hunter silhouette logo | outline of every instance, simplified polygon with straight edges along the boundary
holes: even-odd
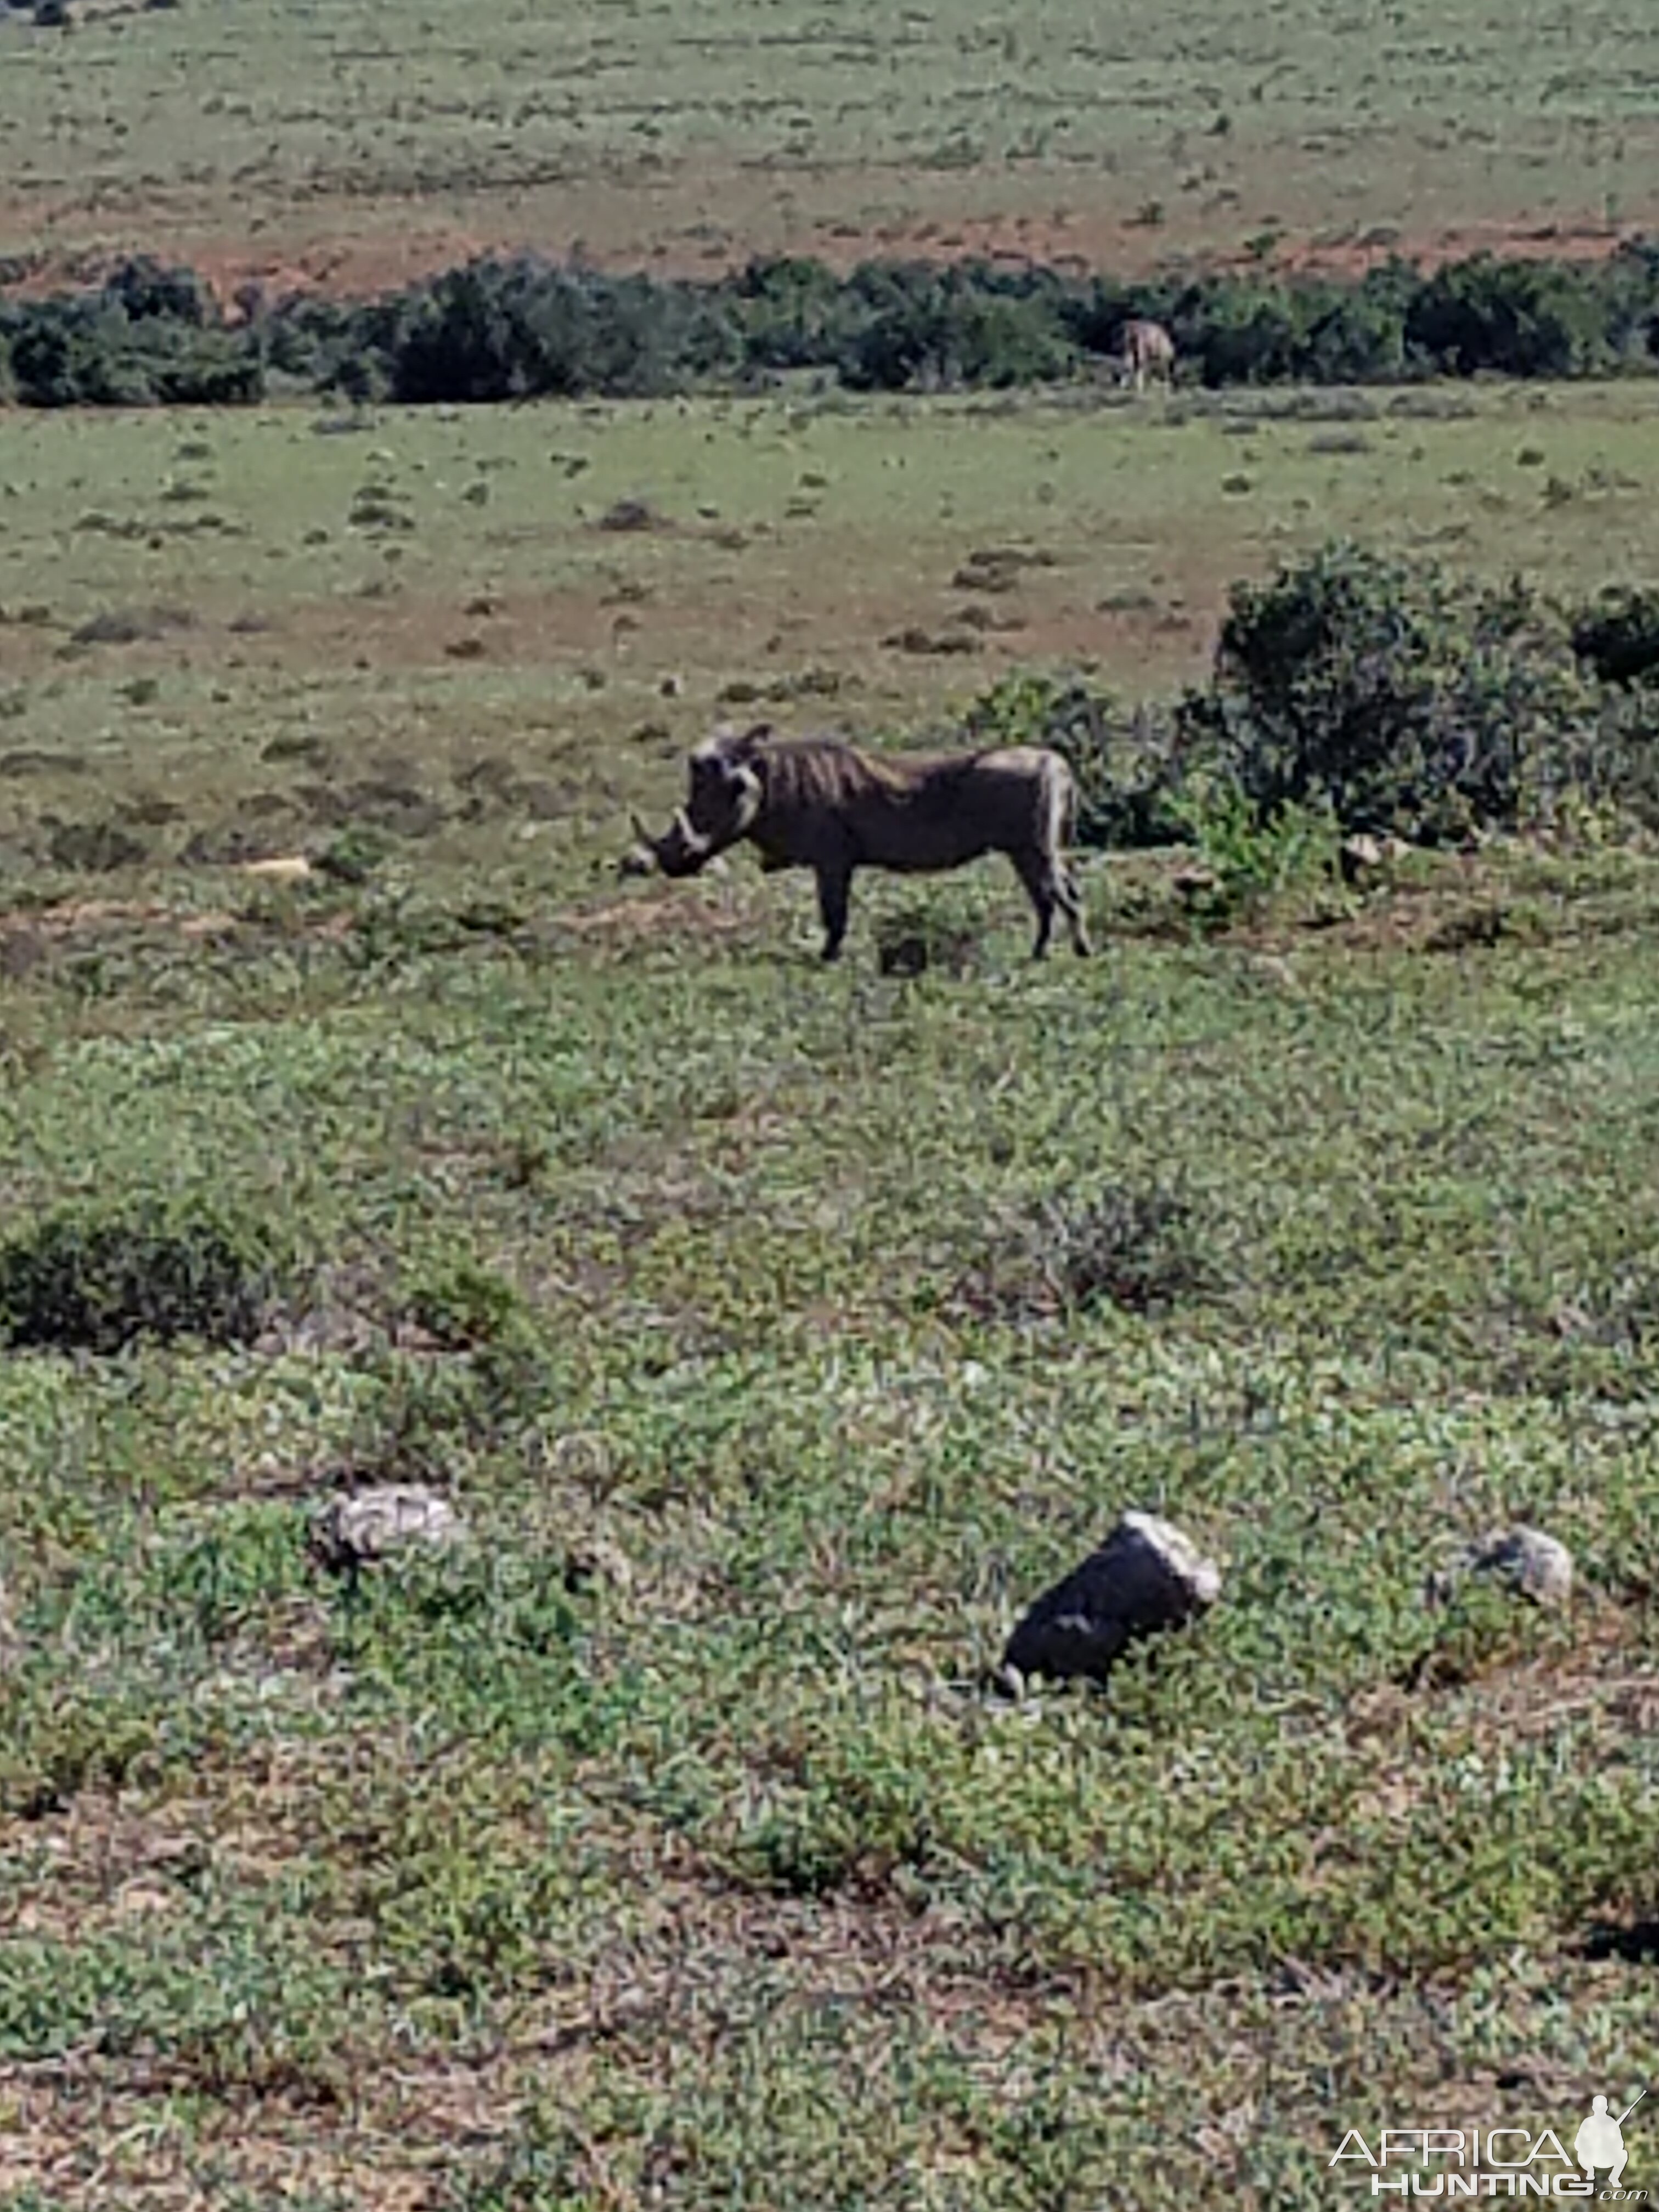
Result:
[[[1483,2197],[1599,2198],[1626,2202],[1647,2202],[1650,2191],[1622,2185],[1627,2159],[1622,2129],[1649,2093],[1645,2088],[1615,2118],[1605,2095],[1596,2094],[1568,2150],[1555,2130],[1513,2126],[1463,2130],[1384,2127],[1369,2143],[1359,2130],[1349,2130],[1328,2164],[1333,2168],[1358,2164],[1363,2170],[1352,2177],[1371,2195],[1449,2199]]]
[[[1598,2094],[1593,2098],[1591,2112],[1581,2125],[1574,2142],[1574,2153],[1585,2175],[1593,2176],[1595,2168],[1608,2167],[1607,2185],[1615,2188],[1620,2185],[1628,2155],[1623,2144],[1622,2126],[1647,2093],[1644,2088],[1617,2119],[1608,2115],[1607,2096]]]

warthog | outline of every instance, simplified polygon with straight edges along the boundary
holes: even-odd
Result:
[[[1143,390],[1149,378],[1156,377],[1168,385],[1173,382],[1176,355],[1174,343],[1168,331],[1154,320],[1132,319],[1125,325],[1121,334],[1118,362],[1121,378],[1138,390]]]
[[[1045,956],[1056,907],[1065,915],[1077,952],[1090,951],[1080,902],[1062,852],[1075,818],[1075,786],[1068,766],[1055,751],[1012,746],[951,757],[878,758],[840,740],[823,738],[783,740],[766,724],[741,733],[718,732],[690,757],[690,797],[665,836],[653,838],[635,817],[635,830],[668,877],[692,876],[725,848],[747,839],[757,849],[764,870],[810,866],[816,873],[826,961],[837,957],[846,933],[852,878],[861,865],[909,873],[951,870],[994,851],[1008,855],[1038,915],[1034,957]]]

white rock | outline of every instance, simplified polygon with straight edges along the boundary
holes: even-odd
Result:
[[[305,880],[313,872],[311,862],[306,855],[285,855],[240,863],[242,872],[254,877],[278,882]]]
[[[1185,1533],[1168,1522],[1139,1511],[1126,1511],[1100,1547],[1069,1575],[1039,1597],[1012,1632],[1003,1663],[1021,1675],[1089,1675],[1102,1679],[1128,1643],[1146,1634],[1184,1624],[1211,1606],[1219,1595],[1222,1576],[1215,1562],[1203,1556]]]

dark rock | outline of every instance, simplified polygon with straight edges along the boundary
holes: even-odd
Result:
[[[1102,1680],[1127,1645],[1141,1636],[1182,1625],[1213,1604],[1221,1587],[1220,1570],[1176,1526],[1150,1515],[1125,1511],[1103,1545],[1066,1577],[1040,1595],[1014,1629],[1003,1662],[1020,1675],[1090,1676]]]

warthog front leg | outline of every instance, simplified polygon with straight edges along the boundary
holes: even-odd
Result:
[[[821,866],[817,872],[819,911],[825,935],[821,957],[826,962],[834,962],[839,956],[848,926],[852,871],[851,866]]]

